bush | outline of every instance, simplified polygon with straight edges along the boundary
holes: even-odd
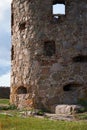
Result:
[[[6,106],[7,105],[3,106],[0,106],[0,110],[13,110],[18,108],[14,105],[10,105]]]
[[[76,118],[80,120],[87,120],[87,113],[80,113],[76,115]]]
[[[13,110],[18,108],[14,105],[9,105],[9,110]]]
[[[78,103],[83,106],[87,107],[87,100],[83,99],[79,99]]]
[[[40,110],[38,110],[36,114],[42,116],[44,115],[44,111]]]

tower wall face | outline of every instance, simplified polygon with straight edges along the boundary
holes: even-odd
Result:
[[[86,27],[87,21],[87,0],[65,0],[67,1],[62,0],[58,0],[57,3],[65,3],[66,12],[65,15],[61,15],[57,18],[52,14],[52,10],[53,0],[43,0],[45,1],[37,0],[13,0],[12,5],[12,48],[11,52],[12,56],[11,55],[12,61],[11,86],[11,94],[10,98],[11,102],[16,105],[20,108],[27,108],[32,107],[44,109],[54,111],[55,106],[58,104],[76,104],[80,101],[87,101],[87,25]]]

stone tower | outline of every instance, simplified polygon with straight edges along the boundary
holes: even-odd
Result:
[[[16,105],[19,108],[38,108],[47,110],[54,111],[56,105],[61,104],[76,104],[80,102],[87,102],[87,0],[13,0],[11,5],[12,9],[11,20],[12,38],[11,61],[12,70],[11,75],[11,92],[10,99],[11,103]],[[66,12],[60,14],[59,12],[55,13],[53,11],[54,5],[59,5],[59,4],[64,6]]]

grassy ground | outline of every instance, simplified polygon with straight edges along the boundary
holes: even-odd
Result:
[[[41,119],[33,117],[29,117],[25,118],[21,117],[18,111],[16,110],[5,110],[7,111],[0,110],[0,130],[87,130],[87,123],[86,119],[85,121],[75,121],[71,122],[65,121],[55,121],[51,120],[44,118],[46,119]],[[6,99],[0,99],[0,104],[9,104],[9,100],[8,99],[4,100]],[[83,113],[83,117],[82,118],[82,114],[78,114],[78,116],[76,117],[83,119],[84,115],[85,116],[87,120],[87,113]],[[3,112],[8,113],[12,114],[10,115],[4,115],[2,114]],[[13,115],[15,116],[10,116]]]
[[[12,117],[1,115],[0,115],[0,130],[87,130],[87,122],[83,121],[85,122],[81,121],[77,122],[73,122],[59,121],[54,121],[46,119],[41,119],[29,117],[29,118]]]
[[[5,104],[3,105],[8,105],[9,103],[9,99],[0,99],[0,105]]]

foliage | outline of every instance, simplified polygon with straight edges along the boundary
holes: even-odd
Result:
[[[0,99],[0,110],[12,110],[17,109],[15,105],[10,105],[9,100],[10,99]]]
[[[80,98],[82,99],[79,99],[78,104],[82,105],[83,106],[87,107],[87,100],[83,99],[85,98]]]
[[[37,113],[37,115],[43,116],[44,115],[44,111],[43,110],[39,110]]]
[[[14,110],[18,108],[14,105],[9,105],[8,109],[10,110]]]
[[[18,108],[14,105],[9,105],[5,106],[7,105],[3,106],[4,105],[0,106],[0,110],[13,110]]]
[[[87,112],[83,113],[80,113],[75,115],[75,119],[76,118],[80,120],[87,120]]]

